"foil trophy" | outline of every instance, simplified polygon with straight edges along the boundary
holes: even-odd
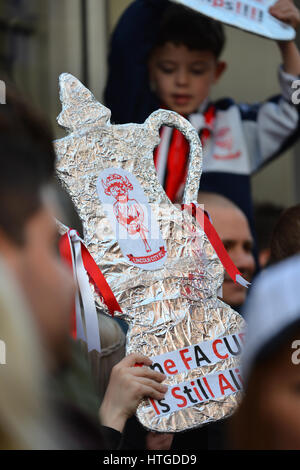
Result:
[[[63,74],[60,78],[60,95],[63,109],[57,121],[69,134],[55,143],[58,159],[57,174],[69,193],[83,222],[85,244],[103,274],[122,310],[121,316],[129,325],[126,348],[127,353],[138,352],[154,359],[154,367],[165,372],[167,376],[165,383],[169,386],[165,401],[157,402],[144,399],[137,409],[137,417],[146,428],[161,432],[175,432],[200,426],[226,417],[235,410],[241,394],[240,388],[237,351],[241,346],[241,331],[244,326],[241,316],[216,297],[223,281],[224,270],[219,258],[201,227],[189,213],[172,204],[158,181],[153,161],[153,152],[159,141],[159,128],[164,125],[175,127],[183,133],[190,143],[190,161],[183,203],[188,204],[197,200],[202,167],[202,150],[198,135],[190,123],[176,113],[164,110],[155,111],[143,124],[114,125],[110,123],[110,111],[99,103],[90,92],[73,75]],[[105,309],[99,294],[94,290],[95,301]]]

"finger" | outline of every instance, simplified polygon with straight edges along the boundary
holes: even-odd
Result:
[[[162,400],[165,396],[165,394],[158,391],[150,387],[146,386],[142,386],[141,389],[141,398],[152,398],[156,400]]]
[[[269,10],[274,10],[291,11],[295,11],[298,9],[292,4],[288,4],[285,2],[278,2],[278,3],[273,5],[269,7]]]
[[[277,13],[272,13],[272,16],[286,23],[292,23],[294,20],[295,19],[293,15],[289,15],[279,12],[275,12]]]
[[[158,382],[161,382],[166,379],[166,375],[163,374],[157,371],[155,371],[148,367],[144,367],[140,368],[135,368],[134,370],[130,371],[135,377],[143,377],[148,378],[154,380]]]
[[[136,364],[141,364],[150,366],[151,365],[153,361],[149,358],[148,357],[138,353],[132,353],[124,358],[119,364],[123,363],[122,364],[128,367],[132,367]]]
[[[165,394],[168,390],[168,386],[166,385],[161,384],[153,380],[147,378],[141,377],[136,377],[135,380],[145,386],[150,387],[155,390],[165,395]]]
[[[275,8],[279,6],[283,6],[291,8],[297,8],[292,0],[278,0],[278,1],[274,3],[274,4],[269,7],[271,8]]]
[[[294,10],[289,8],[282,7],[280,8],[270,8],[269,11],[272,15],[278,14],[279,15],[286,15],[291,16],[295,15],[295,11]]]
[[[287,6],[283,3],[285,2],[281,3],[283,2],[279,2],[269,7],[269,10],[279,10]],[[288,7],[290,8],[290,4]]]

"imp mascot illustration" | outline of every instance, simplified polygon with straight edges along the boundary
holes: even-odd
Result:
[[[105,183],[102,179],[102,184],[105,189],[105,195],[111,195],[117,200],[113,205],[114,213],[119,223],[125,227],[130,235],[133,235],[139,233],[144,243],[146,252],[151,252],[151,249],[147,240],[146,234],[148,231],[144,224],[144,211],[141,205],[134,199],[130,199],[128,193],[134,189],[127,177],[123,178],[120,174],[114,174],[106,178]]]

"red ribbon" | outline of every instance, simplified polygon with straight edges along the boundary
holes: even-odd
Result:
[[[200,132],[200,137],[201,143],[203,147],[205,146],[206,142],[210,136],[214,125],[216,111],[214,105],[210,105],[209,107],[204,114],[205,122],[205,126]]]
[[[100,294],[108,308],[111,315],[114,316],[114,312],[117,311],[122,312],[121,308],[118,303],[113,293],[104,276],[91,255],[85,246],[81,241],[81,250],[83,263],[88,275],[96,290]],[[62,236],[60,240],[59,245],[61,255],[73,269],[73,264],[70,240],[69,234],[71,230],[69,232]],[[72,314],[72,334],[75,339],[76,337],[76,322],[75,305]]]
[[[112,317],[115,311],[122,313],[122,310],[117,301],[110,287],[101,271],[87,249],[83,243],[81,243],[82,255],[83,262],[86,270],[95,287],[98,291],[102,297],[109,310]]]
[[[186,210],[196,219],[198,223],[204,231],[219,258],[228,274],[236,284],[237,282],[245,287],[250,283],[243,278],[242,275],[231,259],[223,244],[223,243],[205,211],[204,211],[197,205],[193,203],[189,204],[182,204],[182,210]]]

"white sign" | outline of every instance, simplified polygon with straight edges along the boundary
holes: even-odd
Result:
[[[220,398],[233,394],[243,389],[243,384],[239,368],[221,370],[217,373],[197,376],[191,381],[169,386],[168,390],[163,400],[159,400],[149,399],[154,410],[156,415],[166,415],[179,410]],[[171,351],[159,356],[151,357],[152,361],[151,369],[157,370],[166,375],[170,376],[189,371],[194,370],[200,367],[213,365],[228,358],[239,356],[243,350],[245,333],[238,332],[233,334],[185,347],[179,350]]]
[[[151,357],[152,362],[151,369],[157,370],[166,375],[174,375],[192,370],[199,367],[212,365],[225,360],[231,357],[236,357],[240,355],[243,349],[245,333],[237,333],[226,336],[209,341],[206,341],[177,350],[171,351],[159,356]]]
[[[99,176],[97,182],[97,192],[107,217],[110,223],[123,254],[127,258],[129,262],[142,269],[147,270],[152,270],[161,269],[167,258],[166,246],[161,234],[159,226],[154,216],[145,194],[140,184],[134,175],[120,168],[111,168],[103,171]]]
[[[172,0],[178,3],[182,4],[195,10],[207,16],[224,23],[274,40],[293,40],[295,37],[295,30],[290,26],[278,20],[267,11],[275,2],[275,0]]]
[[[198,404],[207,402],[211,400],[216,400],[223,397],[237,393],[243,389],[243,384],[239,369],[237,368],[224,370],[217,373],[199,377],[187,382],[180,383],[175,385],[170,385],[163,400],[158,400],[150,399],[151,404],[155,412],[156,416],[164,416],[169,414]]]

